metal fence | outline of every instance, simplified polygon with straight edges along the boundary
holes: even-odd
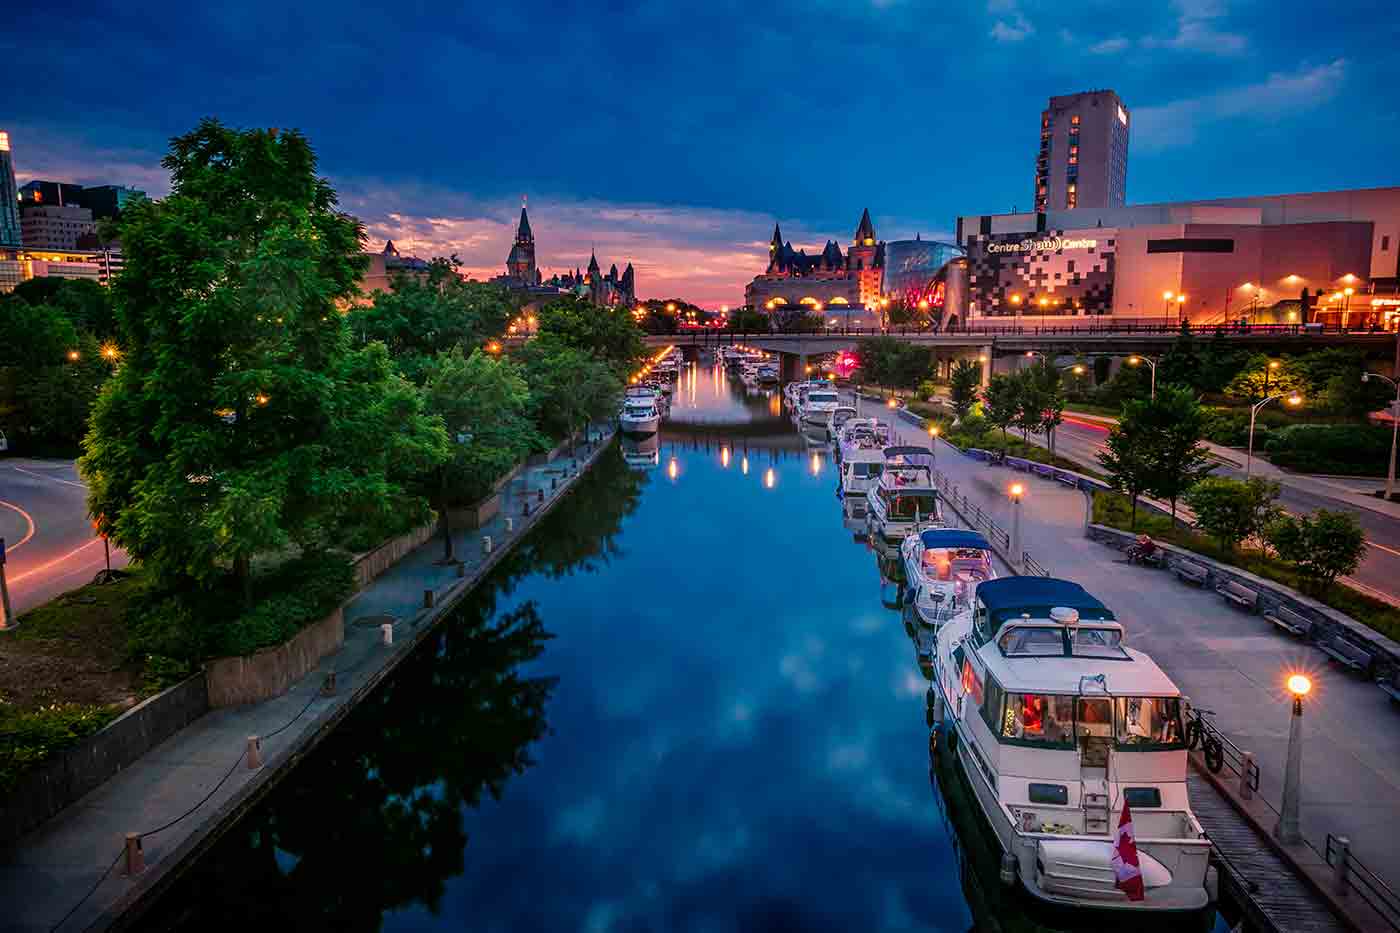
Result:
[[[1197,727],[1205,754],[1206,762],[1212,773],[1218,773],[1227,767],[1240,779],[1240,791],[1242,796],[1251,797],[1259,790],[1261,773],[1253,754],[1241,749],[1202,714],[1210,712],[1192,707],[1189,714],[1192,722]],[[1265,799],[1264,803],[1273,808]]]
[[[943,499],[958,513],[969,526],[982,532],[993,546],[998,549],[1010,564],[1015,564],[1014,556],[1011,552],[1011,536],[993,518],[967,496],[959,491],[957,485],[939,471],[934,470],[935,485]],[[1026,551],[1020,553],[1020,571],[1013,565],[1012,570],[1023,575],[1050,576],[1049,571]]]
[[[1400,896],[1350,851],[1349,843],[1343,838],[1329,833],[1326,842],[1325,861],[1336,870],[1339,893],[1354,891],[1361,896],[1372,909],[1395,930],[1400,930]]]

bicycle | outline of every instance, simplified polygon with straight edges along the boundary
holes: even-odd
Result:
[[[1217,734],[1214,726],[1203,717],[1216,715],[1214,711],[1190,706],[1188,713],[1188,721],[1185,726],[1185,743],[1189,751],[1201,745],[1205,764],[1212,774],[1219,774],[1224,763],[1224,746]]]

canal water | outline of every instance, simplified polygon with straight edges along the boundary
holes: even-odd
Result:
[[[1102,916],[1047,916],[996,884],[996,854],[958,775],[930,753],[923,678],[899,608],[897,591],[839,499],[829,453],[791,427],[776,394],[748,394],[709,361],[686,365],[660,435],[615,445],[576,489],[395,674],[186,873],[140,923],[146,929],[477,930],[490,931],[1103,929]],[[1224,924],[1207,916],[1163,928],[1207,930]]]

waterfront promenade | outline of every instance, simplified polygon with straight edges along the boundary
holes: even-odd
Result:
[[[1259,796],[1277,809],[1281,801],[1290,709],[1283,678],[1296,669],[1309,673],[1314,685],[1304,713],[1302,824],[1304,836],[1319,852],[1324,850],[1328,833],[1350,837],[1353,853],[1394,887],[1400,884],[1400,863],[1393,843],[1400,829],[1400,717],[1375,684],[1328,664],[1320,650],[1286,637],[1264,619],[1235,609],[1215,592],[1180,584],[1172,574],[1117,562],[1118,552],[1084,537],[1086,496],[1078,490],[968,458],[949,444],[938,443],[937,467],[1005,528],[1010,528],[1011,503],[1005,490],[1015,481],[1026,485],[1022,519],[1023,547],[1053,575],[1080,582],[1113,609],[1124,625],[1131,645],[1150,654],[1197,706],[1216,711],[1215,724],[1241,748],[1255,753],[1261,772]],[[929,436],[914,425],[899,422],[905,442],[926,444]]]
[[[592,448],[526,470],[505,489],[501,513],[481,529],[457,532],[453,542],[465,572],[435,563],[442,554],[442,539],[435,536],[358,593],[345,607],[345,645],[281,697],[259,704],[211,711],[23,839],[0,860],[0,931],[24,931],[106,929],[126,910],[168,882],[171,870],[199,851],[265,792],[391,671],[413,647],[570,489],[591,463],[608,448],[612,433],[594,433]],[[126,833],[139,832],[146,870],[134,877],[125,876],[122,855]],[[262,768],[249,770],[244,756],[248,736],[261,736]],[[380,627],[386,616],[394,618],[393,646],[383,646]],[[334,673],[336,693],[323,696],[322,685]],[[425,589],[435,591],[434,608],[424,608]],[[493,537],[493,551],[483,553],[482,535]]]

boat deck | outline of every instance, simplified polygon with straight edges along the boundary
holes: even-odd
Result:
[[[1344,933],[1348,929],[1319,896],[1275,851],[1267,840],[1261,836],[1204,777],[1191,768],[1187,779],[1192,809],[1211,841],[1222,865],[1222,893],[1240,905],[1253,928],[1291,933]]]

